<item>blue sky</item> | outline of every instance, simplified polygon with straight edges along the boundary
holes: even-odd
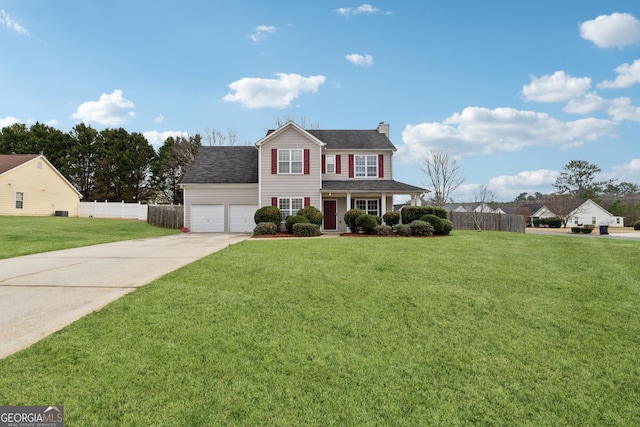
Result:
[[[83,120],[97,129],[122,126],[130,132],[142,132],[156,148],[168,135],[234,129],[240,141],[257,142],[278,120],[293,117],[324,129],[373,129],[381,120],[390,124],[392,141],[398,149],[394,158],[394,179],[414,185],[429,183],[420,166],[431,148],[445,148],[456,158],[467,181],[455,195],[456,201],[471,201],[479,185],[491,187],[499,201],[513,200],[520,192],[551,192],[556,176],[570,160],[586,160],[601,167],[602,177],[640,184],[640,2],[629,0],[589,1],[577,0],[524,2],[509,0],[477,1],[361,2],[339,1],[168,1],[0,0],[0,128],[15,123],[47,123],[66,132]]]

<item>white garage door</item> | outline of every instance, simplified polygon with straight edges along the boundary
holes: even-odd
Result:
[[[256,205],[230,205],[229,210],[229,224],[231,232],[252,232],[255,227],[254,215],[259,206]]]
[[[191,205],[191,232],[224,232],[224,205]]]

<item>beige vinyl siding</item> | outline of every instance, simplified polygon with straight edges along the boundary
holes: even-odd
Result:
[[[78,213],[79,195],[61,175],[46,161],[42,158],[36,158],[0,176],[0,215],[51,216],[57,211],[68,211],[69,216],[76,217]],[[16,192],[23,192],[23,209],[16,209]]]
[[[229,231],[229,205],[256,205],[258,200],[258,184],[184,184],[184,226],[191,229],[191,205],[224,205],[225,231]]]
[[[375,155],[384,154],[384,159],[383,161],[384,177],[376,179],[382,179],[389,180],[393,179],[392,174],[392,152],[388,151],[378,152],[380,151],[360,150],[343,151],[333,150],[326,150],[321,154],[328,155],[340,155],[340,162],[341,174],[328,174],[326,173],[322,175],[322,180],[344,180],[349,179],[349,154],[358,155]],[[377,178],[372,178],[356,177],[359,179],[375,179]]]
[[[311,197],[311,205],[319,208],[321,201],[321,147],[294,129],[288,129],[277,137],[260,147],[260,167],[261,195],[260,206],[271,205],[271,197]],[[309,161],[310,165],[309,174],[271,174],[271,149],[309,149],[310,156]]]

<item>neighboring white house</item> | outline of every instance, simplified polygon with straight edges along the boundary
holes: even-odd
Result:
[[[566,225],[584,225],[588,224],[596,226],[605,225],[612,227],[624,227],[624,217],[615,216],[590,199],[588,199],[582,203],[575,209],[571,212]]]
[[[507,213],[500,208],[493,209],[488,203],[482,202],[484,203],[469,203],[453,204],[445,205],[444,207],[447,211],[454,212],[469,212],[490,213],[505,214]]]
[[[624,217],[615,216],[590,199],[584,201],[579,201],[576,208],[573,209],[567,219],[567,226],[586,225],[600,226],[601,225],[607,225],[611,227],[624,227]],[[534,219],[551,218],[558,216],[544,205],[538,204],[529,206],[532,212],[529,218],[533,221]]]

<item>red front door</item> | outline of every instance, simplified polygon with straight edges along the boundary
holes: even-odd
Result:
[[[324,230],[328,231],[337,229],[336,224],[336,220],[337,202],[334,200],[325,200],[323,206]]]

